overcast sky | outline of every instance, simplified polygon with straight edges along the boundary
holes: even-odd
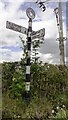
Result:
[[[66,34],[67,38],[66,45],[66,64],[68,67],[68,2],[66,2]]]
[[[28,3],[28,0],[0,0],[0,62],[7,61],[19,61],[22,57],[23,50],[20,47],[22,46],[21,39],[20,41],[19,36],[22,36],[25,41],[26,38],[27,37],[22,34],[8,29],[6,29],[6,22],[7,20],[22,26],[28,28],[28,18],[26,14],[26,10],[29,6],[30,7],[35,11],[36,15],[34,21],[33,19],[32,28],[35,32],[36,31],[40,29],[45,28],[44,44],[40,46],[39,52],[40,58],[42,61],[54,64],[59,64],[60,60],[59,51],[59,42],[55,40],[58,36],[58,30],[55,16],[54,11],[54,7],[55,9],[58,5],[57,2],[48,2],[50,3],[46,5],[46,11],[44,12],[42,12],[40,8],[38,6],[34,1],[35,0],[30,0]],[[63,17],[62,15],[63,21],[63,33],[65,38],[66,36],[66,3],[64,2],[62,7],[63,9],[62,14],[63,12]],[[66,53],[66,45],[65,47],[65,55]],[[52,0],[50,1],[55,1],[53,0]],[[66,44],[65,42],[64,44]]]

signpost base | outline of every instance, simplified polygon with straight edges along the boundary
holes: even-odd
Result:
[[[30,102],[30,91],[25,91],[25,97],[26,105],[28,106]]]

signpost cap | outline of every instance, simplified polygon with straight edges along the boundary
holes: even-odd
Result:
[[[33,9],[31,8],[27,8],[26,13],[28,17],[28,18],[33,19],[35,18],[35,13]]]

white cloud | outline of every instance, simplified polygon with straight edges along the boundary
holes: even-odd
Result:
[[[0,43],[2,43],[2,44],[7,42],[5,39],[9,39],[9,41],[11,41],[11,39],[13,43],[13,37],[14,37],[14,41],[17,42],[17,36],[21,34],[14,32],[10,30],[7,30],[6,27],[6,20],[8,20],[17,24],[19,24],[25,27],[28,27],[28,23],[27,18],[25,11],[23,13],[22,10],[18,11],[18,10],[20,6],[23,2],[24,0],[23,1],[21,0],[19,2],[19,0],[12,2],[12,0],[8,0],[8,2],[12,3],[10,4],[9,4],[6,10],[5,10],[3,6],[4,6],[4,3],[1,4],[3,4],[2,6],[2,10],[1,12],[2,16],[1,14],[2,18],[1,16],[2,20],[0,22],[1,23],[0,27],[1,25],[0,30],[0,39],[3,39],[0,41],[5,41]],[[54,36],[56,36],[57,29],[56,24],[55,16],[53,12],[53,9],[49,8],[48,8],[45,13],[41,14],[43,13],[41,12],[40,11],[39,18],[41,18],[42,21],[38,22],[34,22],[33,25],[33,30],[38,30],[44,27],[45,29],[45,38],[54,38]],[[20,16],[21,18],[22,16],[27,20],[20,20]],[[9,34],[9,38],[8,36],[7,34]],[[4,19],[3,17],[4,15]],[[8,44],[9,42],[7,43]],[[10,43],[11,45],[11,42]]]
[[[52,54],[50,53],[45,54],[39,53],[40,55],[40,60],[42,60],[44,62],[48,63],[52,63]]]
[[[54,18],[50,20],[50,19],[46,21],[34,22],[33,25],[33,30],[37,31],[38,30],[44,28],[45,28],[45,36],[46,40],[48,38],[55,38],[56,35],[57,37],[57,30],[56,23],[54,17],[52,17]],[[39,27],[36,27],[37,26]]]
[[[0,17],[1,15],[0,22],[0,45],[13,45],[17,44],[17,41],[19,43],[20,42],[18,36],[19,38],[20,33],[17,33],[10,30],[6,29],[6,21],[8,20],[14,22],[18,24],[23,25],[23,22],[25,27],[26,26],[26,22],[24,22],[26,20],[23,20],[23,21],[19,19],[21,16],[25,16],[25,12],[20,11],[22,10],[18,11],[18,10],[21,4],[21,2],[22,4],[24,0],[22,1],[23,0],[19,0],[17,3],[17,1],[13,3],[14,2],[8,1],[6,2],[10,2],[5,10],[5,6],[4,8],[5,4],[6,3],[3,3],[7,1],[1,2],[0,0]]]
[[[40,60],[44,62],[43,63],[56,64],[60,64],[60,59],[58,58],[60,58],[58,53],[54,54],[48,53],[47,54],[39,53],[40,57]]]
[[[19,38],[19,35],[22,35],[24,40],[26,37],[19,33],[6,29],[6,22],[7,20],[15,23],[25,27],[27,28],[28,26],[28,19],[26,15],[26,11],[22,10],[24,9],[18,9],[21,7],[19,6],[23,4],[23,3],[28,1],[28,0],[2,0],[4,1],[0,1],[0,17],[1,15],[0,22],[0,46],[12,46],[10,45],[14,46],[18,45],[21,46],[21,42]],[[40,55],[42,60],[42,57],[44,61],[49,61],[47,62],[53,63],[54,61],[54,60],[53,60],[55,56],[53,56],[53,51],[52,53],[51,48],[52,47],[56,48],[57,50],[56,39],[58,30],[57,29],[55,16],[52,8],[47,8],[45,12],[41,12],[39,13],[41,14],[37,13],[36,14],[35,20],[37,20],[41,19],[41,21],[37,22],[39,21],[33,22],[33,30],[37,31],[38,30],[44,28],[45,28],[45,41],[44,46],[45,44],[44,48],[42,45],[42,49],[44,49],[45,51],[45,47],[49,47],[47,49],[50,49],[49,53],[46,49],[46,54],[45,52],[43,55],[43,50],[39,51],[42,53]],[[23,51],[19,52],[21,51],[17,52],[14,52],[9,49],[0,49],[0,51],[3,51],[1,52],[0,53],[0,60],[3,61],[11,61],[20,60],[22,52]],[[5,9],[5,2],[7,2],[7,6]],[[64,36],[65,34],[65,23],[64,25]],[[29,3],[30,2],[34,2],[33,0],[29,0]],[[20,18],[24,18],[25,19],[20,19]],[[52,46],[50,47],[51,44]],[[56,61],[58,60],[55,60],[55,62]],[[39,10],[37,11],[39,12]]]
[[[20,61],[20,60],[23,56],[22,57],[23,51],[19,51],[15,52],[17,51],[14,52],[8,49],[4,49],[0,48],[0,62],[7,61],[5,62],[9,61],[7,62],[14,61]]]
[[[18,10],[20,6],[24,1],[25,0],[17,0],[14,2],[11,1],[13,0],[7,0],[7,1],[5,0],[4,1],[0,1],[0,17],[1,15],[0,22],[0,47],[5,46],[13,46],[20,45],[21,47],[21,42],[19,38],[19,35],[22,35],[19,33],[17,33],[10,30],[6,29],[6,21],[8,20],[16,23],[22,25],[24,23],[24,26],[26,26],[26,22],[24,22],[25,21],[24,19],[23,22],[19,19],[21,16],[25,17],[25,12],[20,11],[22,10],[18,11]],[[4,49],[0,48],[0,62],[7,61],[19,61],[21,59],[23,51],[16,51],[18,52],[14,51],[13,51],[9,49]],[[5,9],[5,2],[7,2],[7,6]]]

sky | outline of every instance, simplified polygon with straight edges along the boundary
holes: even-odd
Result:
[[[58,34],[58,30],[57,26],[56,19],[54,12],[54,7],[55,9],[58,5],[56,1],[55,3],[54,0],[50,0],[52,1],[45,5],[46,6],[46,10],[47,11],[43,12],[41,10],[35,2],[37,1],[35,0],[14,0],[0,0],[0,63],[5,62],[9,62],[20,61],[23,56],[22,57],[23,51],[24,50],[20,48],[23,47],[21,41],[19,37],[20,35],[26,42],[26,35],[24,35],[21,33],[16,32],[8,29],[6,29],[6,21],[9,21],[22,26],[28,28],[28,18],[26,14],[26,9],[30,7],[35,11],[35,17],[32,23],[32,29],[35,31],[39,30],[43,28],[45,28],[44,44],[41,45],[39,49],[39,53],[40,59],[41,60],[44,62],[54,64],[58,64],[60,63],[60,59],[59,52],[60,54],[59,47],[59,41],[56,41],[56,38],[59,37]],[[63,27],[63,36],[66,37],[66,20],[66,2],[63,1],[62,8]],[[67,55],[66,52],[66,42],[64,42],[65,48],[65,55]]]

